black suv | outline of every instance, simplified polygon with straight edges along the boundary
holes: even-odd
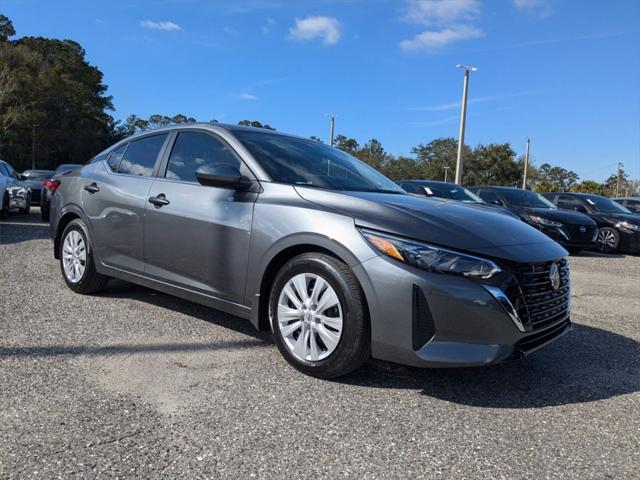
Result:
[[[636,254],[640,254],[640,215],[635,214],[615,201],[602,196],[589,194],[556,192],[544,194],[547,199],[551,201],[560,209],[578,212],[589,215],[598,225],[599,231],[597,238],[597,248],[604,252],[615,252],[619,251]]]
[[[586,215],[581,213],[558,210],[555,205],[539,194],[532,191],[509,187],[487,186],[476,186],[469,189],[486,202],[507,208],[517,215],[524,221],[535,227],[572,252],[594,248],[597,235],[596,223]]]

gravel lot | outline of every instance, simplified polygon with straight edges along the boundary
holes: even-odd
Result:
[[[77,296],[65,287],[51,249],[47,228],[36,211],[30,215],[14,215],[0,226],[0,473],[1,478],[148,477],[189,478],[481,478],[640,478],[640,257],[587,255],[570,259],[574,284],[574,330],[570,335],[524,361],[480,369],[448,370],[417,370],[374,361],[347,378],[331,382],[306,377],[289,368],[267,335],[256,333],[248,322],[181,300],[121,282],[112,282],[107,292],[97,296]]]

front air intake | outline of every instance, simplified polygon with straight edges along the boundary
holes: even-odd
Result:
[[[412,308],[412,342],[413,350],[416,351],[423,347],[435,334],[435,328],[432,315],[426,298],[423,292],[417,285],[413,285]]]

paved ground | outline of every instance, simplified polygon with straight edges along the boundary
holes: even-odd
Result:
[[[585,256],[570,259],[575,288],[573,333],[524,362],[472,370],[416,370],[374,362],[348,378],[333,382],[316,380],[294,372],[279,355],[268,336],[255,333],[245,321],[142,288],[115,281],[102,296],[77,296],[64,287],[45,227],[36,214],[15,216],[0,228],[0,478],[144,477],[197,478],[484,478],[640,478],[640,257]]]

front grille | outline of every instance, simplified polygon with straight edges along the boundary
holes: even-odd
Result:
[[[524,301],[519,304],[518,313],[524,324],[529,326],[533,330],[539,330],[567,318],[569,314],[571,298],[570,275],[567,259],[557,261],[560,278],[560,283],[558,289],[554,291],[549,273],[553,262],[548,262],[540,264],[522,265],[518,267],[517,275],[520,288]]]
[[[594,226],[567,225],[566,225],[571,241],[578,242],[583,242],[588,243],[593,241],[594,239],[596,227]],[[581,228],[585,230],[583,233],[581,230]]]

